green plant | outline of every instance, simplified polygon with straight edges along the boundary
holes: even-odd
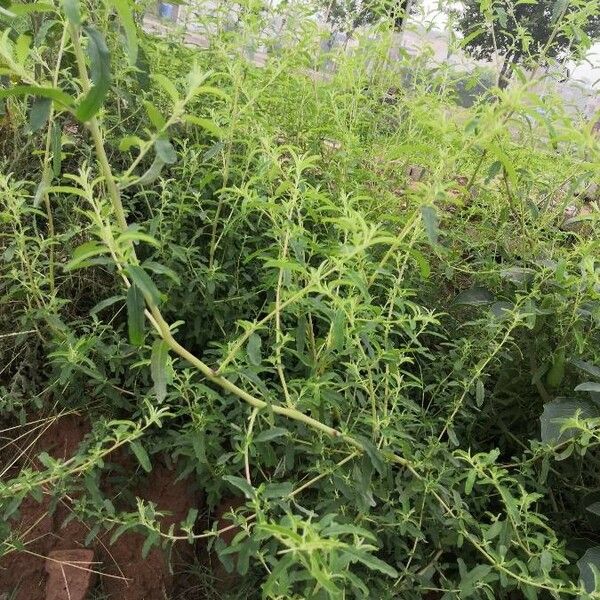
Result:
[[[406,56],[403,73],[388,61],[389,38],[364,42],[354,54],[340,57],[338,69],[327,81],[316,80],[318,33],[308,27],[261,68],[247,61],[235,39],[217,27],[209,49],[201,51],[142,32],[133,3],[110,0],[100,3],[8,5],[0,54],[5,83],[4,160],[11,175],[2,176],[2,339],[7,341],[1,412],[7,438],[20,426],[36,435],[35,414],[89,413],[91,432],[71,458],[40,451],[35,466],[25,459],[34,443],[10,456],[0,487],[3,555],[27,550],[17,530],[20,505],[29,496],[71,500],[72,511],[91,527],[85,543],[141,531],[144,554],[183,541],[200,542],[248,581],[245,588],[269,598],[421,598],[595,597],[596,531],[584,506],[598,485],[593,469],[598,442],[597,385],[599,302],[597,211],[584,215],[579,231],[563,231],[564,212],[586,180],[597,177],[598,142],[554,99],[545,102],[552,116],[541,117],[533,77],[490,97],[483,92],[467,110],[456,105],[454,89],[469,78]],[[202,488],[211,508],[232,493],[242,497],[228,524],[208,524],[193,505],[179,527],[164,527],[165,510],[137,496],[138,483],[164,461]],[[266,15],[250,5],[238,18],[242,41],[261,36]],[[130,458],[118,497],[103,483],[115,476],[108,464],[121,452]],[[20,146],[34,149],[35,164]],[[235,531],[228,545],[221,534]],[[581,383],[581,369],[592,377]]]

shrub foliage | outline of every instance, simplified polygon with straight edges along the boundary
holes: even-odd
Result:
[[[226,495],[245,498],[235,513],[236,534],[229,546],[192,511],[182,526],[189,540],[206,539],[225,565],[244,576],[239,598],[599,598],[598,447],[600,443],[600,281],[598,213],[593,184],[599,177],[599,147],[590,124],[571,114],[556,97],[538,95],[544,74],[520,71],[509,89],[484,91],[467,110],[457,105],[457,91],[477,86],[474,76],[405,55],[399,62],[388,59],[392,25],[383,22],[352,51],[333,55],[337,70],[323,68],[318,32],[300,7],[285,6],[287,20],[262,67],[249,60],[248,44],[260,38],[271,14],[242,4],[233,33],[217,14],[208,47],[184,45],[175,32],[162,38],[143,29],[141,6],[126,0],[0,4],[0,53],[2,116],[0,120],[2,435],[10,440],[42,420],[74,411],[89,414],[92,430],[74,456],[59,460],[41,454],[39,468],[7,460],[0,486],[0,554],[22,550],[16,523],[22,500],[45,493],[76,498],[73,510],[93,527],[90,537],[134,529],[146,535],[145,551],[176,539],[146,502],[117,505],[97,487],[116,448],[129,452],[138,465],[130,474],[130,488],[160,461],[167,461],[204,490],[210,510]],[[574,2],[554,20],[551,36],[578,47],[577,15],[592,18],[595,2]],[[547,65],[552,41],[533,57]]]

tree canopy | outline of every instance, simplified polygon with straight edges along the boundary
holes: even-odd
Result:
[[[406,13],[414,7],[416,3],[409,0],[394,0],[390,1],[368,0],[325,0],[325,19],[337,29],[341,31],[350,32],[362,26],[374,23],[385,17],[393,19],[395,30],[401,30],[404,24]]]
[[[503,0],[494,3],[477,0],[465,0],[457,20],[458,27],[465,36],[465,48],[476,59],[490,59],[496,52],[505,57],[507,63],[523,63],[529,60],[540,60],[545,63],[549,58],[563,58],[573,53],[575,47],[580,52],[589,48],[593,39],[600,37],[600,15],[596,3],[566,2],[562,0]]]

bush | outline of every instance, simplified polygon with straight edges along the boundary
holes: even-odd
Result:
[[[246,59],[228,33],[215,34],[208,49],[194,48],[142,32],[133,3],[109,1],[94,9],[73,2],[8,6],[0,52],[4,72],[2,136],[2,415],[6,465],[0,488],[2,554],[22,552],[25,539],[18,526],[19,509],[28,497],[70,503],[72,514],[89,525],[87,546],[108,533],[112,543],[129,530],[144,534],[144,556],[155,546],[169,548],[177,539],[206,540],[225,566],[245,577],[237,597],[296,598],[495,598],[596,597],[598,452],[600,421],[598,206],[580,193],[597,175],[598,145],[587,125],[572,119],[557,99],[541,101],[526,78],[465,108],[457,107],[453,90],[470,87],[405,56],[403,68],[414,67],[410,88],[402,85],[405,72],[388,63],[385,39],[338,58],[337,71],[326,78],[313,70],[318,37],[309,27],[261,68]],[[154,505],[135,497],[145,474],[166,463],[206,495],[209,514],[225,497],[240,496],[234,536],[227,545],[215,522],[192,507],[180,527],[166,527]],[[19,439],[72,412],[89,416],[90,431],[71,457],[42,452],[32,464]],[[249,31],[260,31],[255,12],[241,17]],[[115,462],[126,466],[115,495]]]

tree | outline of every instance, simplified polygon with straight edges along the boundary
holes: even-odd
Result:
[[[496,54],[504,58],[498,81],[501,88],[508,84],[513,66],[519,64],[526,65],[536,63],[548,66],[549,60],[582,57],[594,38],[600,37],[600,13],[597,0],[581,0],[577,1],[559,0],[502,0],[495,2],[491,0],[463,0],[463,8],[458,14],[457,25],[465,37],[464,47],[473,57],[479,59],[489,59]]]
[[[375,23],[384,18],[392,19],[396,31],[402,30],[408,12],[413,9],[415,4],[414,0],[393,0],[389,1],[367,0],[325,0],[325,20],[337,30],[350,34],[359,27]]]

